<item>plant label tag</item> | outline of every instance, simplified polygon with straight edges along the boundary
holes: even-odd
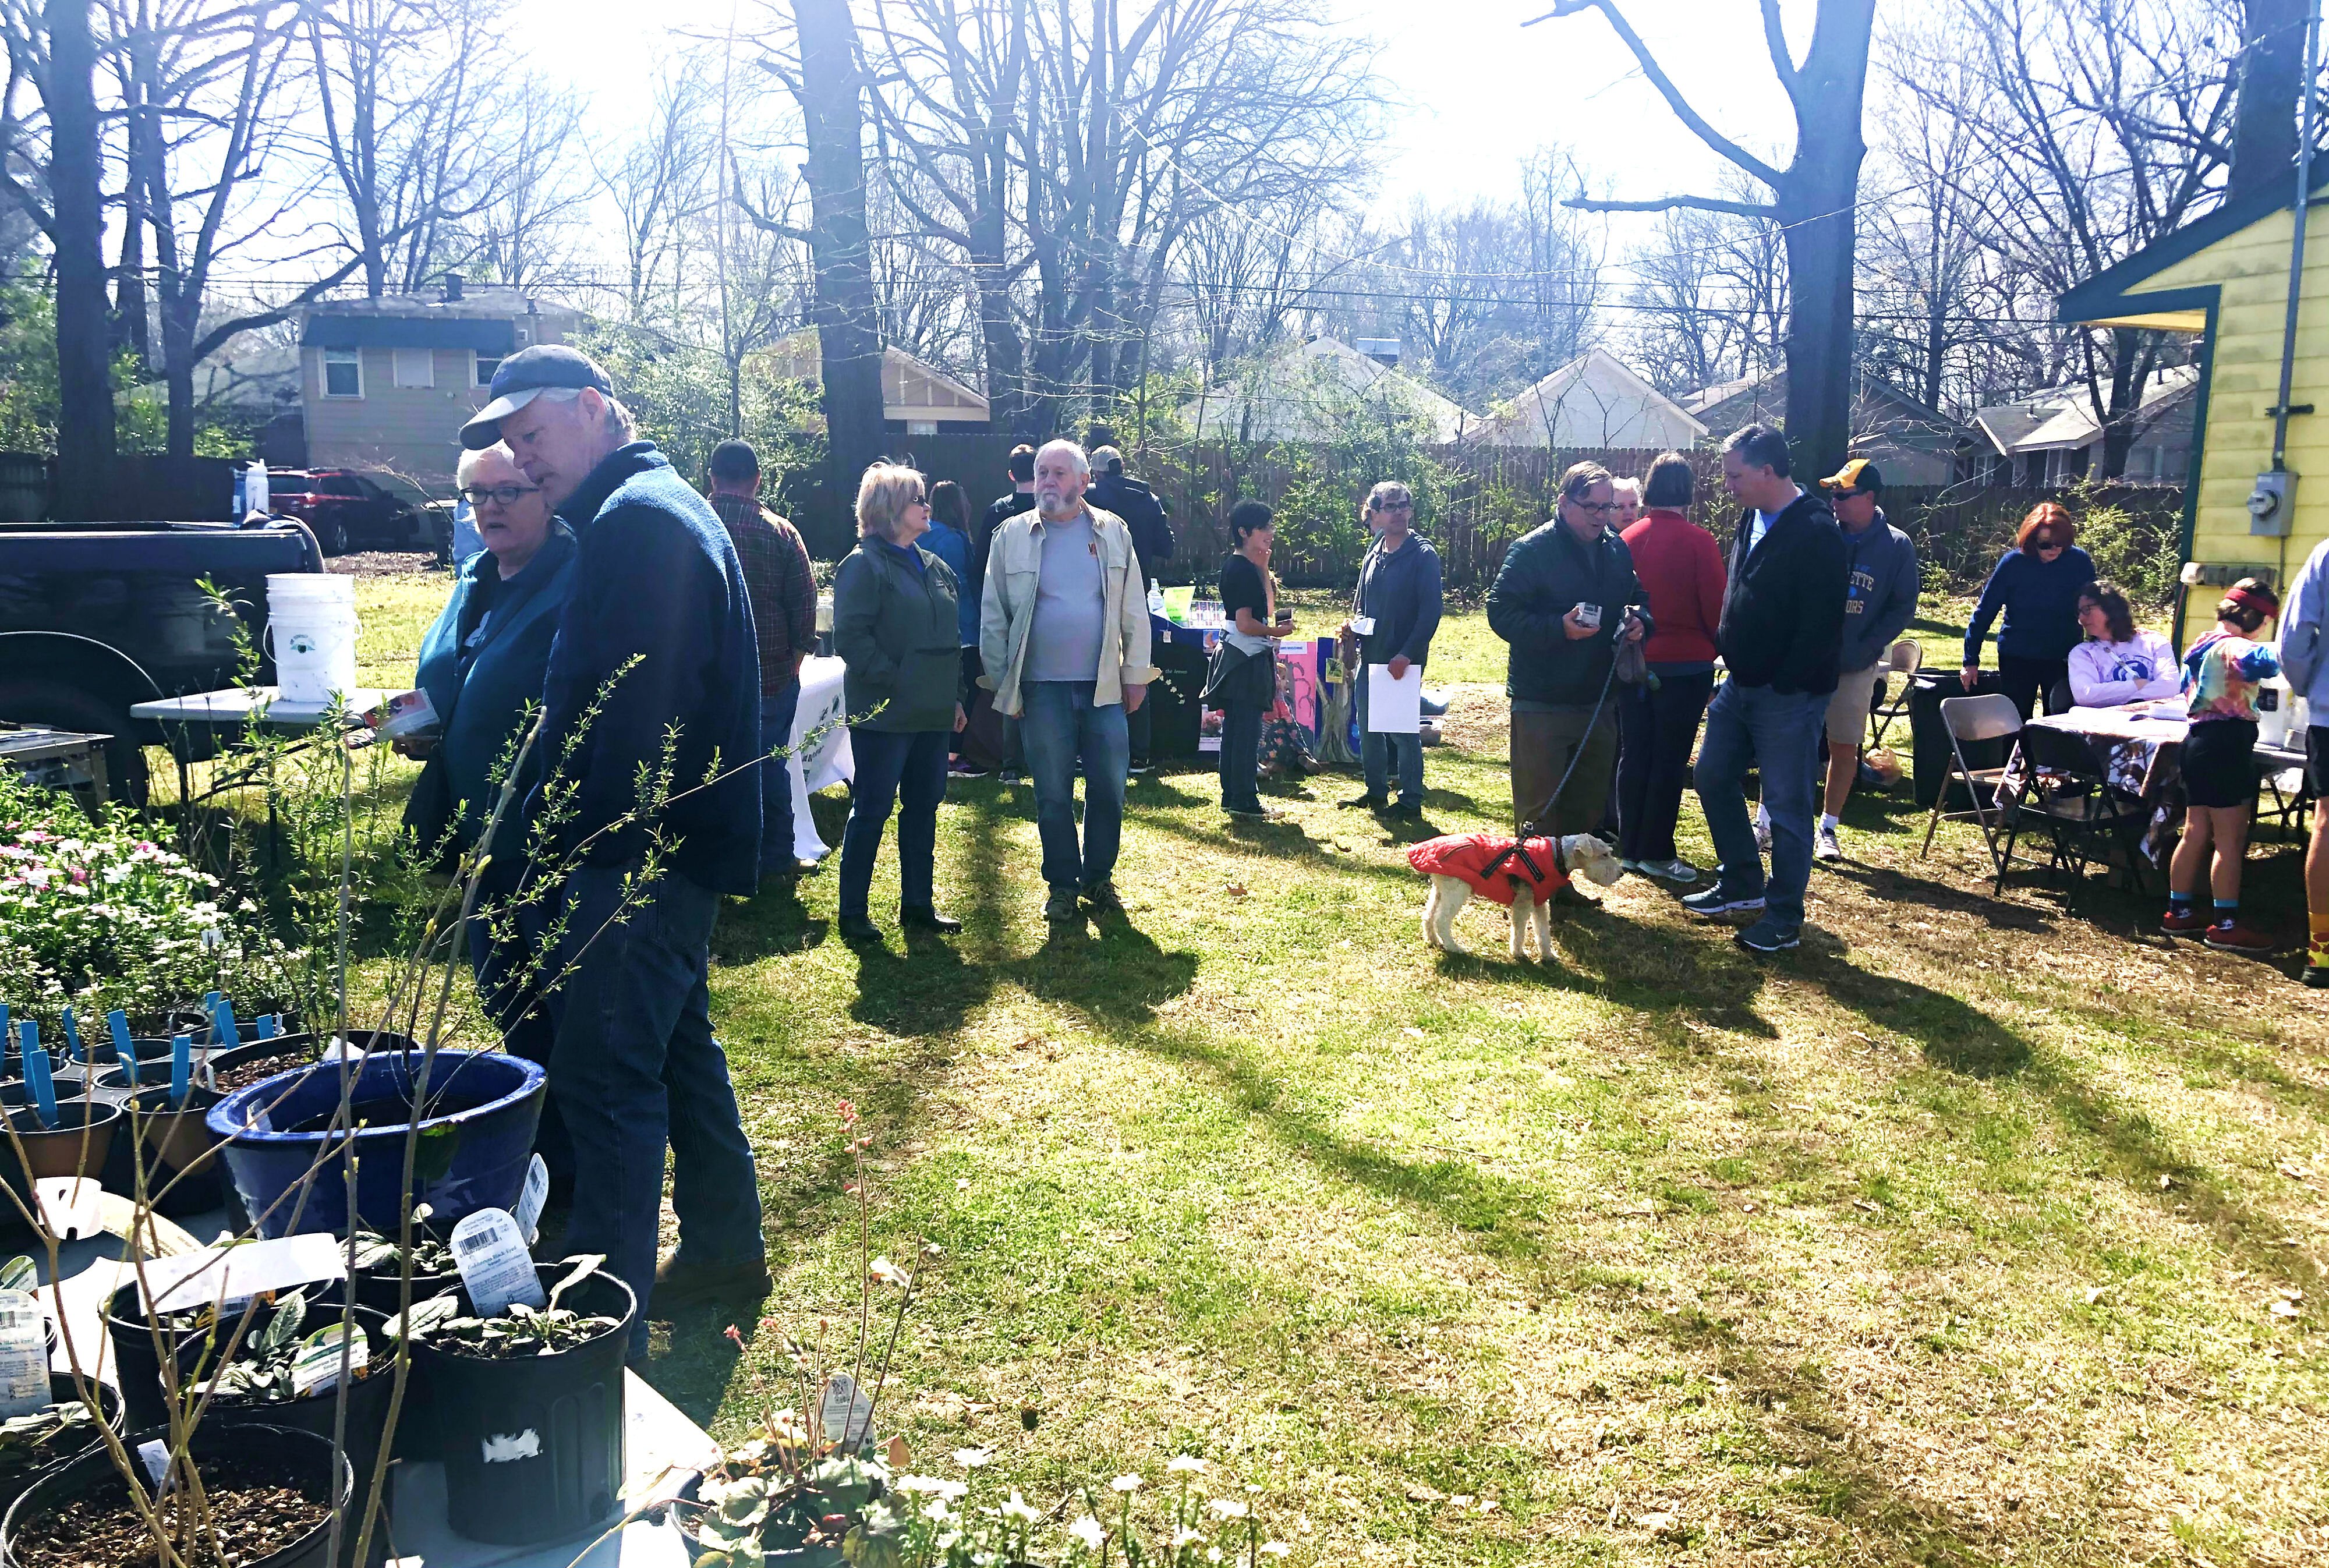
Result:
[[[303,1337],[292,1365],[293,1397],[303,1397],[332,1388],[341,1376],[344,1345],[345,1341],[347,1369],[352,1379],[362,1379],[368,1367],[368,1342],[361,1329],[333,1323]]]
[[[0,1291],[0,1419],[31,1414],[50,1402],[50,1372],[45,1340],[45,1318],[36,1299],[26,1291]]]
[[[160,1492],[167,1492],[172,1487],[170,1454],[167,1440],[156,1439],[139,1443],[137,1451],[155,1486]]]
[[[137,1058],[128,1030],[125,1013],[120,1009],[111,1009],[107,1015],[107,1021],[117,1061],[122,1067],[129,1085],[134,1089],[137,1086]]]
[[[315,1282],[345,1278],[344,1242],[325,1232],[231,1245],[147,1261],[144,1269],[149,1306],[160,1311],[182,1311],[218,1303],[224,1311],[227,1304]]]
[[[514,1217],[529,1247],[538,1240],[538,1220],[546,1201],[549,1185],[549,1176],[544,1157],[537,1152],[531,1157],[522,1194],[514,1213]]]
[[[33,1183],[36,1208],[43,1227],[59,1241],[90,1239],[105,1233],[101,1206],[102,1190],[99,1181],[93,1177],[40,1178]]]
[[[872,1399],[848,1374],[835,1372],[830,1375],[823,1388],[819,1409],[820,1427],[825,1438],[847,1451],[862,1446],[869,1434],[873,1411]]]
[[[1362,638],[1373,636],[1375,632],[1375,619],[1372,616],[1355,615],[1351,618],[1350,623],[1353,632]]]
[[[514,1217],[504,1210],[487,1208],[470,1214],[455,1225],[449,1242],[475,1312],[483,1318],[501,1316],[513,1302],[541,1309],[548,1301],[534,1264],[522,1239]]]
[[[71,1061],[83,1062],[87,1060],[78,1028],[74,1010],[68,1003],[62,1009],[61,1026],[66,1040],[68,1055]]]

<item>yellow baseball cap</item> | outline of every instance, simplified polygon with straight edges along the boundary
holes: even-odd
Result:
[[[1823,489],[1838,494],[1881,491],[1882,485],[1881,475],[1873,464],[1866,458],[1853,458],[1835,474],[1818,481]]]

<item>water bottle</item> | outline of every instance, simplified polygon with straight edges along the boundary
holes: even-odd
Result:
[[[1152,616],[1162,618],[1165,611],[1164,600],[1160,581],[1153,576],[1148,587],[1147,606]]]

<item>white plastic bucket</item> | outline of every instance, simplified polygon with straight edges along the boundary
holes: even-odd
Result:
[[[315,704],[350,695],[356,690],[355,639],[358,624],[353,600],[353,579],[325,573],[270,574],[268,580],[269,611],[267,637],[276,662],[278,699],[288,704]]]

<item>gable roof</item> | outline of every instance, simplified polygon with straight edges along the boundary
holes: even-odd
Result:
[[[989,401],[977,392],[946,373],[893,345],[883,346],[882,379],[884,419],[895,421],[917,420],[941,423],[985,423],[990,418]],[[754,357],[774,374],[821,385],[822,368],[818,330],[810,326],[779,340]]]
[[[486,287],[467,290],[461,298],[449,300],[435,295],[401,294],[318,300],[302,309],[301,346],[470,349],[487,354],[509,354],[520,344],[516,323],[536,316],[553,317],[561,329],[573,319],[573,313],[513,288]]]
[[[1644,378],[1605,350],[1596,347],[1558,368],[1496,410],[1479,428],[1474,439],[1485,444],[1562,445],[1658,448],[1692,444],[1707,435],[1707,427],[1683,406],[1661,393]],[[1598,419],[1601,428],[1598,433],[1574,428]]]
[[[2063,323],[2136,326],[2191,332],[2204,330],[2206,301],[2191,290],[2143,291],[2140,286],[2149,279],[2268,216],[2296,205],[2293,182],[2277,182],[2275,185],[2225,203],[2212,212],[2153,241],[2150,245],[2057,297],[2057,319]],[[2317,172],[2307,206],[2329,201],[2329,160],[2316,163]]]
[[[1227,435],[1259,440],[1323,439],[1334,411],[1316,403],[1317,393],[1384,404],[1420,418],[1430,429],[1433,442],[1455,443],[1480,419],[1417,379],[1363,354],[1338,340],[1321,335],[1284,345],[1240,371],[1223,385],[1182,405],[1199,435]]]
[[[2016,401],[1976,411],[1975,422],[2000,455],[2085,448],[2104,434],[2084,383],[2071,383],[2035,393]],[[2162,418],[2177,401],[2189,398],[2199,383],[2200,373],[2196,365],[2169,366],[2155,372],[2138,401],[2136,420],[2145,426]]]

